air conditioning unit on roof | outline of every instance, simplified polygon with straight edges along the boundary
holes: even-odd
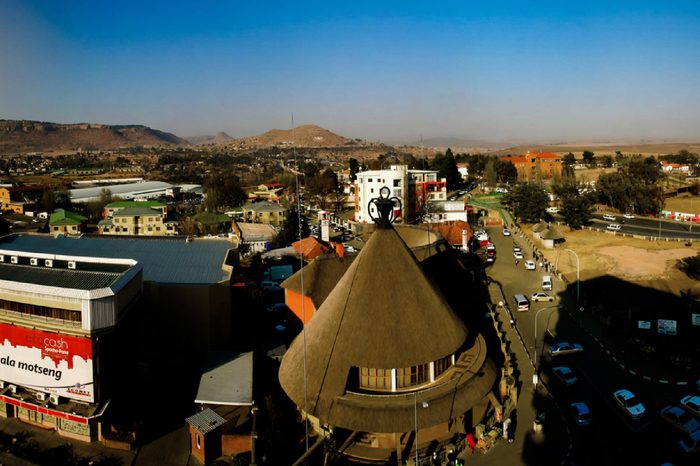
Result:
[[[8,387],[10,391],[12,394],[16,394],[18,390],[18,387],[16,385],[12,384],[11,383]]]
[[[30,258],[30,265],[34,266],[38,265],[38,259],[36,258]]]
[[[46,401],[47,395],[46,393],[42,392],[37,392],[35,395],[36,399],[39,401]]]
[[[74,261],[68,261],[68,269],[76,269],[76,262]]]
[[[53,394],[52,393],[49,397],[49,402],[54,405],[56,405],[60,404],[60,399],[59,395]]]
[[[4,262],[5,257],[4,255],[0,255],[0,262]]]
[[[46,259],[45,262],[45,266],[48,267],[53,267],[53,260],[51,259]]]
[[[16,256],[11,256],[11,263],[13,264],[17,264],[18,262],[18,257]]]

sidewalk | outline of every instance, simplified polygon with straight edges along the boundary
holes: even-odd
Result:
[[[558,465],[565,464],[570,452],[569,432],[556,401],[550,395],[541,381],[535,391],[533,384],[534,367],[517,328],[511,326],[507,309],[496,307],[495,318],[506,335],[507,346],[515,372],[518,395],[514,418],[515,432],[513,443],[509,444],[504,439],[500,441],[490,450],[485,453],[477,452],[472,455],[468,449],[463,450],[459,456],[466,464],[487,465]],[[506,301],[500,290],[495,284],[490,284],[489,291],[492,302]],[[533,427],[537,412],[543,412],[547,415],[541,432],[534,432]]]

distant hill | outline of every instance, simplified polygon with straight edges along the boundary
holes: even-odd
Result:
[[[581,155],[583,151],[588,150],[593,152],[597,155],[614,155],[616,151],[626,154],[658,155],[675,154],[682,150],[686,150],[692,153],[700,154],[700,142],[689,140],[636,140],[622,140],[619,141],[567,142],[548,144],[524,144],[496,151],[497,154],[523,154],[529,151],[539,151],[563,154],[570,152],[577,156]]]
[[[22,120],[0,120],[0,152],[28,152],[58,150],[97,150],[114,149],[123,147],[173,145],[188,145],[188,142],[172,134],[154,129],[141,125],[110,125],[86,123],[72,124],[62,124],[46,122]]]
[[[482,150],[487,151],[504,149],[513,145],[513,143],[505,142],[499,142],[480,140],[465,139],[453,137],[445,137],[443,138],[431,138],[425,139],[411,143],[412,146],[440,148],[451,148],[453,151],[457,150],[461,151],[470,150]]]
[[[239,144],[249,146],[263,147],[280,146],[315,147],[321,147],[340,146],[348,144],[351,140],[347,138],[340,136],[326,129],[313,125],[303,125],[292,129],[286,130],[274,129],[259,135],[234,140]]]
[[[224,132],[220,132],[213,136],[211,135],[196,136],[185,138],[189,143],[196,145],[219,144],[224,144],[235,139]]]

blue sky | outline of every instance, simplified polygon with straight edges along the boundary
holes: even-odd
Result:
[[[142,124],[187,136],[225,131],[235,137],[291,126],[290,115],[293,111],[296,124],[314,123],[346,136],[394,142],[446,136],[490,140],[522,139],[551,141],[634,138],[700,138],[700,2],[645,1],[573,2],[426,2],[307,2],[171,1],[69,2],[0,0],[0,117],[62,122],[96,122],[114,124]]]

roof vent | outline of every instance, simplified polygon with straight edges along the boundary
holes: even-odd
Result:
[[[53,260],[51,259],[46,259],[45,262],[45,266],[48,267],[53,267]]]
[[[30,258],[30,265],[34,266],[38,265],[38,259],[36,258]]]
[[[72,270],[76,269],[76,262],[74,261],[68,261],[68,269],[72,269]]]
[[[16,256],[11,256],[11,263],[13,264],[17,264],[18,262],[18,257]]]
[[[4,262],[5,261],[5,257],[4,255],[0,255],[0,262]]]

